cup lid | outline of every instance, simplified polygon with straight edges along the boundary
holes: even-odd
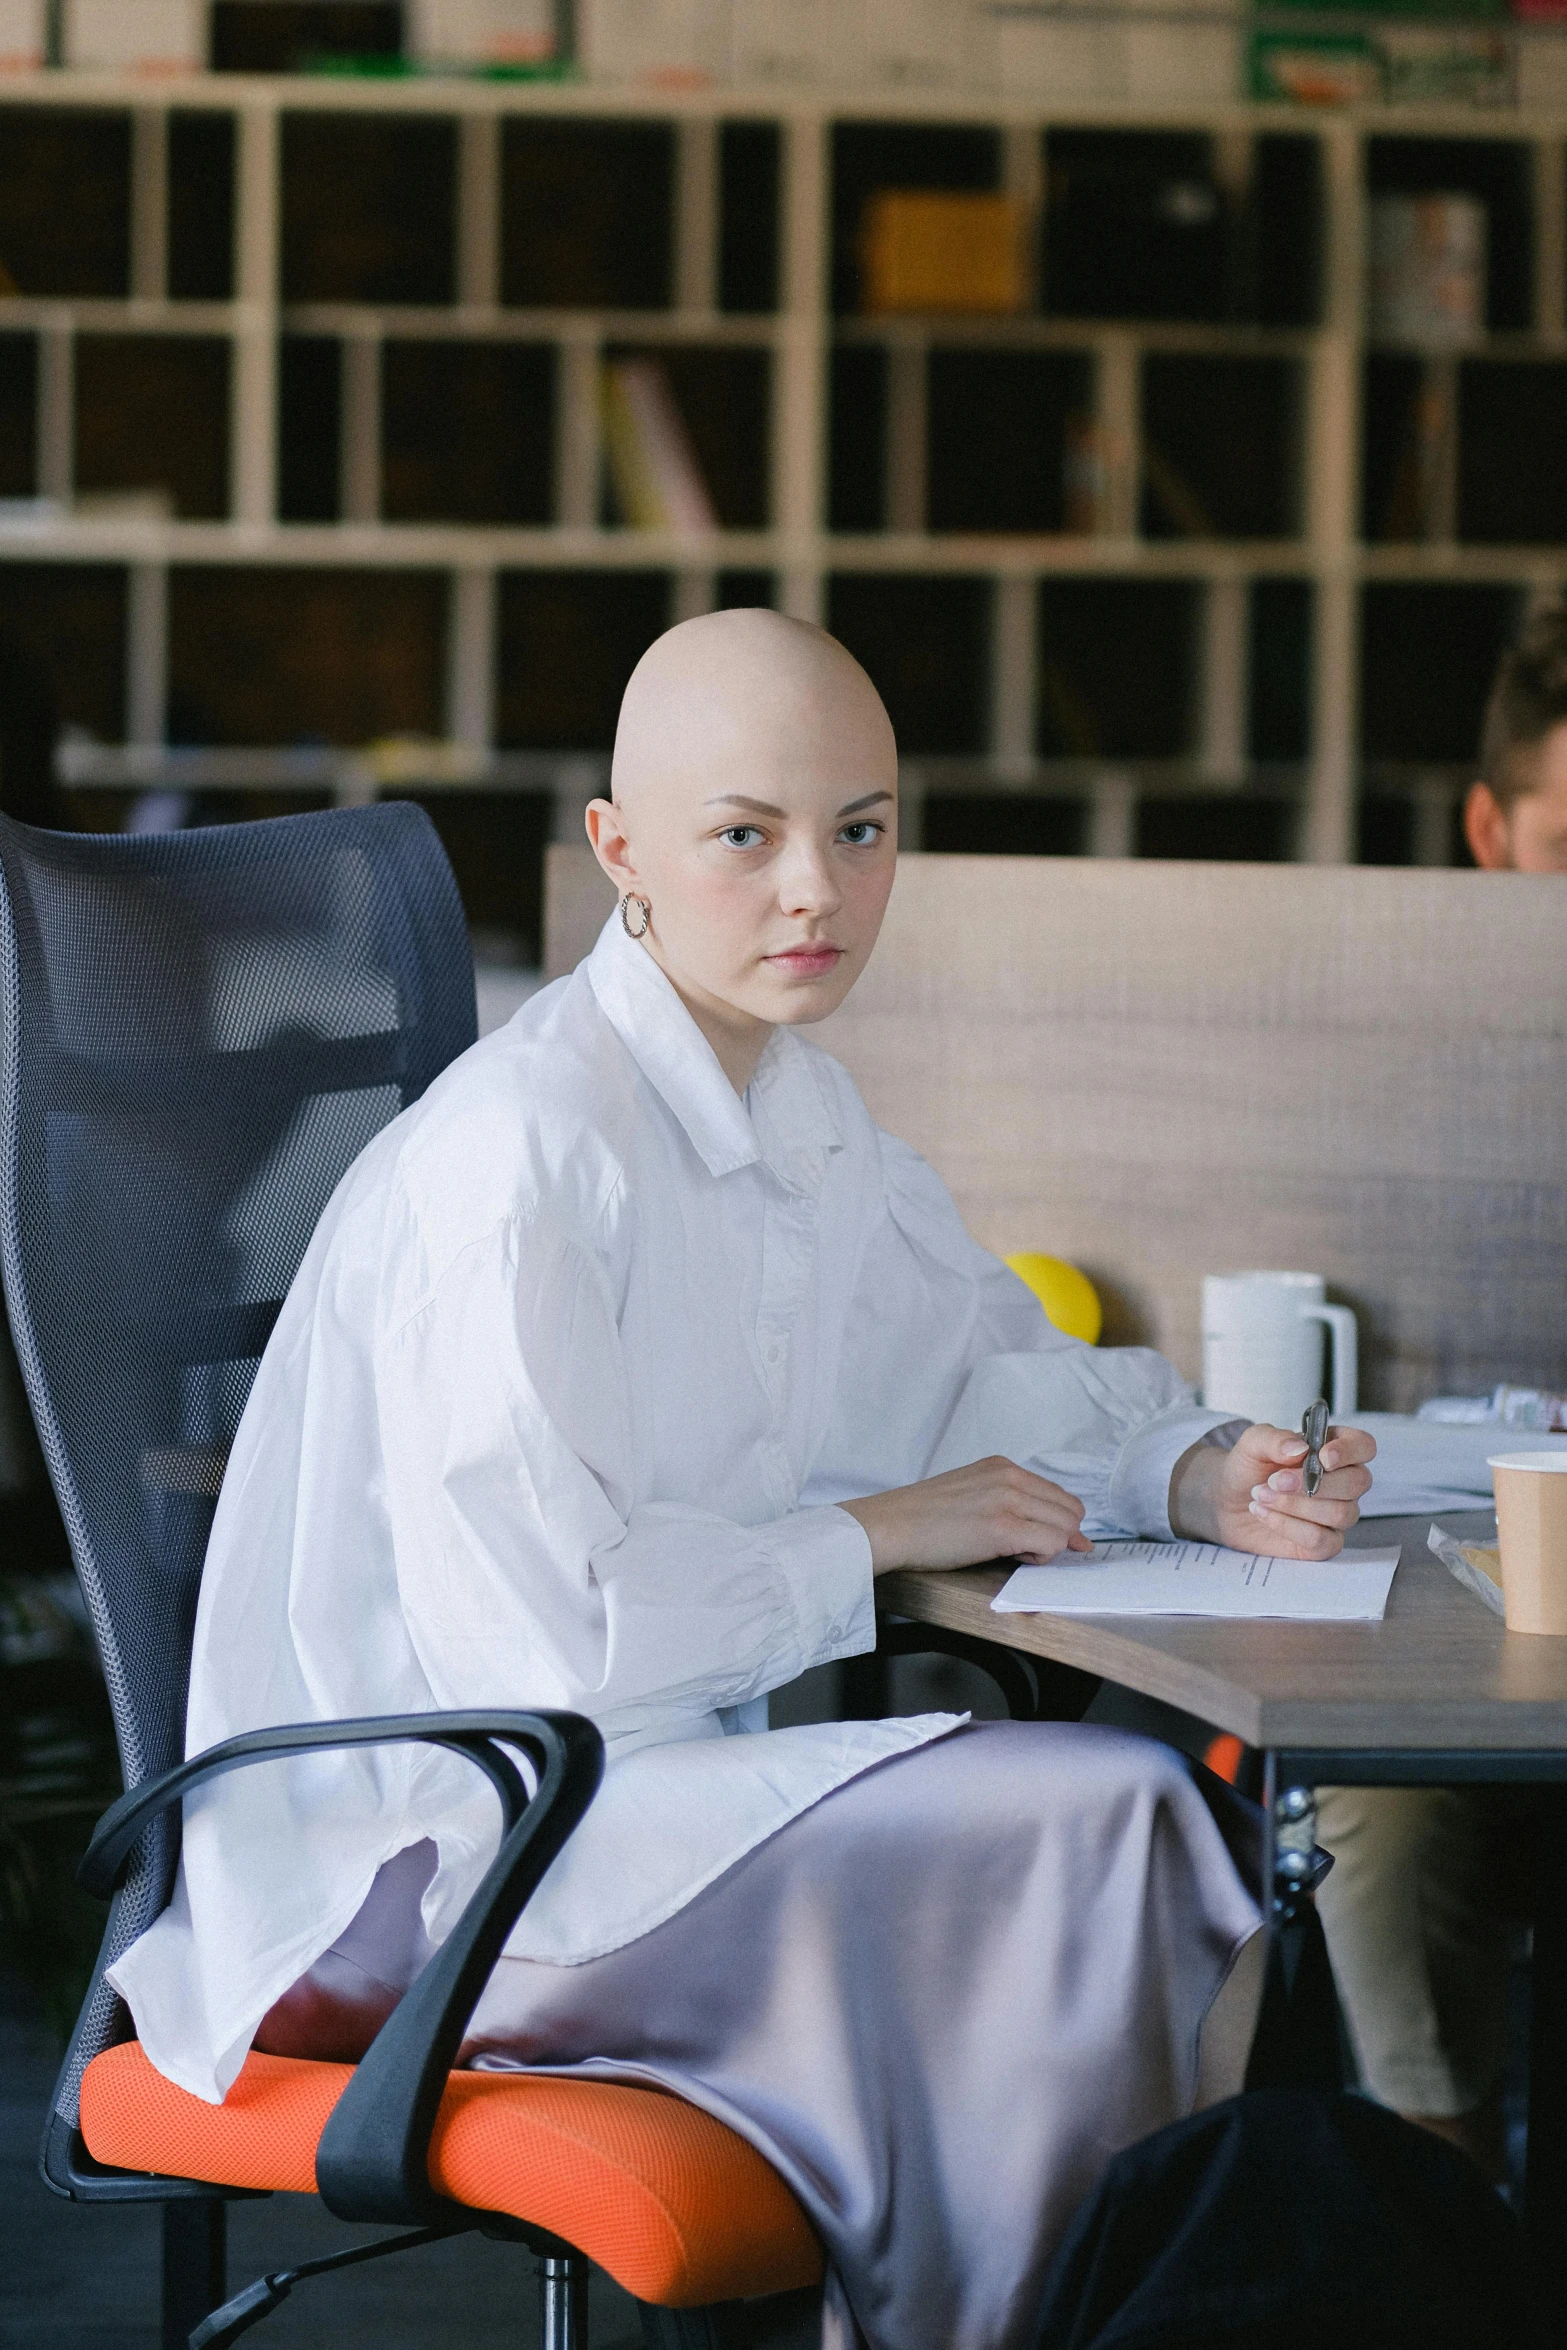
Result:
[[[1505,1454],[1497,1456],[1488,1456],[1486,1465],[1494,1470],[1499,1468],[1567,1474],[1567,1445],[1560,1450]]]

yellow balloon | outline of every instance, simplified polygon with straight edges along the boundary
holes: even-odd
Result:
[[[1091,1344],[1098,1343],[1103,1321],[1101,1302],[1091,1282],[1078,1268],[1054,1256],[1036,1253],[1020,1253],[1007,1256],[1006,1264],[1037,1295],[1050,1322],[1063,1332]]]

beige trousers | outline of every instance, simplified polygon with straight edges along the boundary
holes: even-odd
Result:
[[[1496,1901],[1494,1862],[1499,1811],[1489,1791],[1415,1788],[1319,1788],[1317,1838],[1336,1860],[1316,1899],[1363,2083],[1378,2100],[1400,2112],[1451,2118],[1472,2111],[1500,2085],[1505,2054],[1505,1999],[1509,1930]]]

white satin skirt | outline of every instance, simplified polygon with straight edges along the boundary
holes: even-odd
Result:
[[[1043,2272],[1069,2218],[1117,2151],[1241,2083],[1261,1945],[1236,1964],[1258,1930],[1259,1815],[1220,1784],[1155,1742],[1094,1725],[976,1724],[869,1770],[801,1814],[653,1932],[607,1955],[572,1967],[502,1959],[475,2012],[461,2058],[468,2066],[563,2070],[663,2086],[716,2115],[759,2148],[791,2185],[824,2241],[830,2266],[823,2342],[879,2350],[1023,2350],[1031,2341]],[[354,1926],[270,2014],[256,2043],[284,2054],[355,2056],[426,1957],[417,1904],[433,1855],[427,1844],[388,1864]]]

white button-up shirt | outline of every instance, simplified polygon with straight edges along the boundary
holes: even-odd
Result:
[[[1216,1425],[1155,1353],[1093,1350],[1054,1331],[1027,1288],[968,1237],[948,1192],[912,1150],[876,1130],[845,1070],[794,1031],[776,1031],[742,1100],[659,968],[612,920],[589,959],[465,1055],[361,1154],[326,1209],[267,1348],[231,1455],[204,1570],[192,1667],[187,1749],[285,1721],[488,1706],[572,1708],[597,1721],[610,1756],[602,1792],[512,1933],[510,1953],[571,1964],[620,1946],[666,1919],[756,1844],[860,1770],[950,1729],[952,1716],[766,1730],[766,1693],[811,1666],[871,1649],[875,1635],[869,1543],[839,1502],[1003,1450],[1082,1496],[1091,1530],[1166,1534],[1169,1476],[1182,1451]],[[494,1853],[495,1801],[471,1765],[436,1750],[406,1746],[263,1765],[216,1781],[187,1801],[181,1876],[170,1908],[113,1970],[154,2064],[197,2096],[222,2097],[266,2008],[343,1932],[383,1861],[425,1836],[440,1853],[424,1916],[439,1940]]]

